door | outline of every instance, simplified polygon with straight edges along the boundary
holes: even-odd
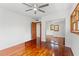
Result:
[[[32,31],[32,40],[36,40],[36,23],[34,22],[33,21],[31,26],[33,27],[31,27]]]

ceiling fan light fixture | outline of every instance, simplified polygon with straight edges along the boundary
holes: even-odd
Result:
[[[32,9],[35,11],[37,11],[37,8]]]
[[[25,5],[32,8],[33,9],[29,9],[25,11],[29,11],[33,10],[35,15],[36,14],[38,10],[39,11],[43,13],[45,13],[45,11],[40,9],[41,8],[43,8],[49,6],[49,4],[44,4],[39,6],[38,4],[33,4],[33,6],[25,3],[22,3]]]

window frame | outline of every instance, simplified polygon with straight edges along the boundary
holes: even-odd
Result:
[[[76,7],[72,13],[70,17],[71,18],[70,21],[70,27],[71,25],[70,30],[72,33],[76,33],[79,34],[79,27],[78,29],[79,25],[79,2]],[[74,26],[75,23],[75,27]],[[73,29],[75,28],[75,30]]]

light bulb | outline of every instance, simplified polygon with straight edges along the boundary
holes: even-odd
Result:
[[[35,11],[37,11],[37,8],[32,9]]]

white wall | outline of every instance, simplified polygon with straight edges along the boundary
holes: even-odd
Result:
[[[46,35],[53,35],[55,37],[65,37],[65,20],[63,21],[54,22],[56,21],[50,21],[46,22]],[[59,25],[59,31],[50,30],[50,26],[51,24],[55,25]]]
[[[71,48],[72,50],[74,55],[79,55],[79,35],[75,34],[70,32],[70,16],[72,12],[76,6],[76,4],[72,4],[70,8],[69,6],[69,9],[66,14],[66,30],[65,34],[66,32],[65,36],[66,34],[65,39],[66,37],[65,42],[66,46],[72,47]]]
[[[6,10],[0,8],[0,50],[13,46],[17,44],[24,43],[22,42],[29,41],[31,38],[31,18],[17,14],[17,13]]]

